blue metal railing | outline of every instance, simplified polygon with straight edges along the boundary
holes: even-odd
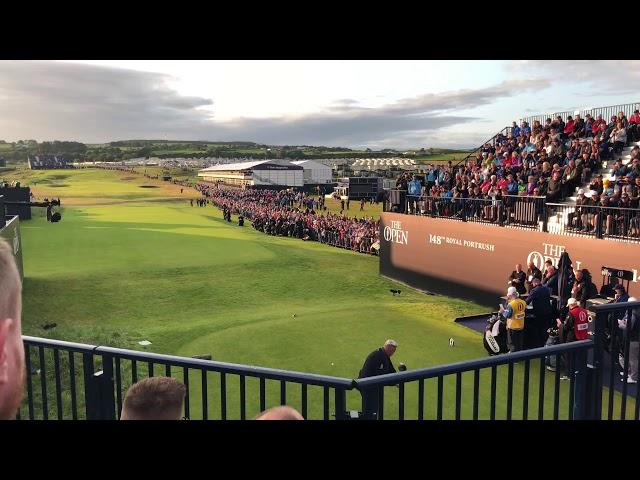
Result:
[[[640,419],[640,402],[637,385],[620,382],[615,372],[621,368],[625,379],[630,371],[630,362],[626,361],[618,368],[619,353],[628,360],[634,339],[611,326],[617,318],[636,316],[640,322],[640,301],[592,307],[591,339],[526,350],[509,354],[361,379],[351,379],[83,344],[25,336],[26,374],[26,396],[17,418],[40,419],[119,419],[124,394],[130,385],[145,377],[157,375],[178,376],[186,386],[185,416],[189,418],[214,419],[248,419],[271,406],[288,404],[300,409],[305,418],[338,419],[354,418],[348,410],[348,404],[362,406],[360,418],[382,419],[391,417],[391,407],[397,407],[397,419],[442,419],[448,416],[454,419],[538,418],[569,419]],[[551,374],[546,372],[548,358],[555,358],[555,365],[569,364],[568,381],[563,381],[559,367]],[[607,404],[603,407],[605,387],[608,391]],[[397,393],[397,397],[385,393],[385,389]],[[348,392],[355,394],[357,398],[347,399]]]

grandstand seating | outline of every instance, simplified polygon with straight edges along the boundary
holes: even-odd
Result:
[[[638,154],[634,149],[640,144],[638,129],[640,114],[631,115],[640,105],[629,104],[590,110],[581,130],[574,133],[570,117],[574,112],[531,117],[534,122],[531,126],[526,119],[521,122],[521,126],[506,127],[455,165],[426,166],[425,171],[432,180],[426,185],[426,176],[421,183],[422,193],[409,199],[411,213],[425,214],[425,209],[432,216],[461,217],[466,221],[509,223],[522,226],[520,209],[534,207],[536,223],[526,215],[525,226],[534,227],[537,222],[543,231],[585,233],[588,225],[589,233],[613,238],[638,239],[640,189],[636,183],[640,174],[636,163],[632,169],[629,165]],[[598,228],[590,223],[575,222],[577,208],[581,211],[581,219],[598,214]],[[399,190],[408,191],[410,176],[405,172],[395,184]],[[605,194],[597,198],[591,187],[601,190],[593,177],[602,174]],[[497,201],[508,211],[496,216],[487,206]],[[614,140],[624,137],[624,132],[617,134],[616,125],[620,122],[626,130],[627,142]],[[576,206],[576,197],[579,189],[585,189],[585,199]],[[609,118],[604,115],[612,112],[617,113]],[[390,204],[389,208],[399,208]]]
[[[59,155],[29,155],[27,160],[30,169],[67,169],[74,168],[73,164],[63,156]]]

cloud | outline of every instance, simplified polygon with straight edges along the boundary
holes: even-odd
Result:
[[[21,61],[17,62],[0,62],[0,129],[6,134],[20,138],[61,139],[78,139],[86,141],[100,141],[118,138],[133,138],[150,135],[179,134],[202,128],[210,123],[211,113],[200,109],[212,105],[211,99],[179,95],[167,85],[172,79],[166,75],[129,70],[71,64]]]
[[[243,140],[274,144],[308,144],[357,147],[392,143],[400,148],[425,144],[425,139],[442,129],[460,126],[480,120],[464,112],[528,91],[538,91],[550,85],[546,79],[512,80],[486,88],[419,95],[376,107],[368,107],[354,99],[342,98],[318,112],[267,118],[242,117],[220,122],[214,118],[214,102],[207,98],[181,95],[170,86],[173,78],[163,74],[95,66],[53,62],[0,62],[0,130],[7,139],[78,140],[90,143],[133,138],[164,138],[182,140]]]
[[[640,83],[640,61],[636,60],[558,60],[554,61],[543,60],[519,61],[508,64],[507,71],[515,76],[523,75],[541,79],[551,79],[555,82],[581,83],[590,87],[590,94],[628,94],[637,92],[637,88]]]

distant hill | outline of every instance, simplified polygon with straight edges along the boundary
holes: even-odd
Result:
[[[9,143],[0,143],[0,152],[8,164],[26,162],[27,155],[42,154],[64,155],[74,161],[120,161],[143,157],[174,158],[201,158],[206,157],[229,158],[251,158],[255,159],[274,158],[292,159],[355,158],[407,157],[420,161],[456,160],[465,156],[467,151],[437,148],[402,150],[387,148],[380,150],[373,150],[369,148],[359,150],[345,147],[336,147],[301,145],[271,145],[245,141],[231,141],[227,142],[196,140],[129,139],[97,144],[87,144],[71,141],[62,141],[38,142],[34,140],[27,140]]]

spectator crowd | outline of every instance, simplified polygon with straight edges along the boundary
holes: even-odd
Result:
[[[535,121],[531,126],[525,121],[519,126],[514,122],[507,135],[498,134],[494,140],[483,145],[474,157],[457,165],[430,165],[423,178],[404,173],[397,179],[396,188],[407,191],[409,213],[435,212],[441,216],[455,216],[461,214],[461,204],[465,205],[465,216],[495,222],[499,213],[495,207],[499,204],[510,210],[523,196],[541,200],[533,203],[538,210],[542,202],[559,202],[574,194],[582,185],[590,187],[579,195],[578,205],[586,205],[628,208],[638,210],[640,193],[640,149],[635,145],[631,152],[631,158],[626,164],[621,157],[615,160],[611,179],[604,178],[600,171],[604,161],[613,159],[620,154],[627,143],[640,139],[640,114],[637,110],[628,120],[622,111],[607,124],[600,114],[594,119],[589,113],[583,120],[578,114],[573,119],[570,115],[565,123],[560,116],[546,119],[545,124]],[[640,215],[626,214],[625,235],[639,236]],[[607,230],[614,228],[615,212],[605,212]],[[585,230],[595,228],[592,222],[576,226]]]
[[[311,195],[307,193],[288,190],[247,190],[215,184],[198,183],[195,187],[215,206],[227,212],[249,219],[255,229],[271,235],[293,237],[309,241],[316,241],[330,245],[350,249],[354,251],[377,255],[379,247],[379,222],[371,217],[355,218],[327,212],[324,197]]]

